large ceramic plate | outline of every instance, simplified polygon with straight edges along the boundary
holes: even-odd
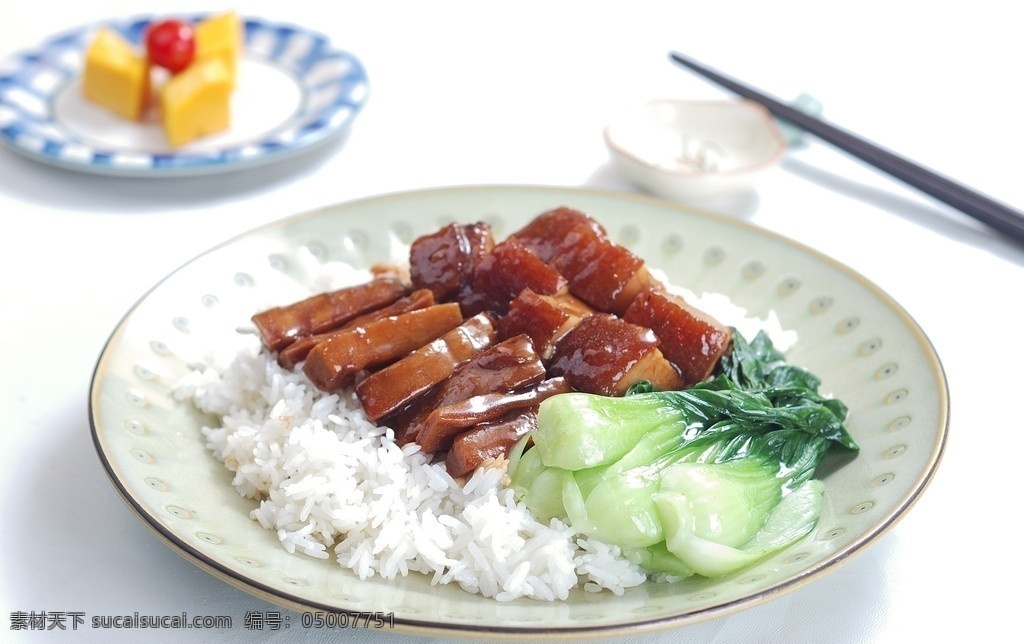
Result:
[[[492,186],[403,193],[333,206],[254,230],[206,253],[170,275],[137,303],[114,331],[98,362],[91,393],[91,420],[96,448],[114,485],[132,510],[176,551],[230,583],[276,603],[299,610],[394,611],[397,629],[428,634],[530,638],[584,637],[671,627],[751,607],[818,578],[873,542],[910,508],[931,479],[944,447],[947,429],[947,389],[941,366],[926,336],[896,302],[853,271],[807,248],[741,222],[693,212],[655,200],[573,189]],[[291,301],[296,285],[310,286],[334,262],[363,267],[382,261],[402,261],[404,248],[414,237],[452,221],[488,220],[500,238],[533,216],[561,204],[584,210],[605,224],[614,237],[666,272],[672,282],[694,290],[724,293],[759,317],[775,310],[783,325],[800,334],[789,358],[824,377],[823,389],[842,398],[852,410],[848,427],[862,449],[854,461],[822,472],[827,500],[818,527],[802,542],[737,574],[714,581],[692,579],[672,584],[648,582],[621,595],[579,591],[560,604],[521,600],[504,603],[466,593],[455,586],[434,586],[418,574],[393,582],[374,577],[363,582],[333,562],[285,553],[274,535],[247,517],[254,504],[239,497],[230,485],[230,475],[204,447],[199,428],[206,418],[171,395],[171,388],[190,363],[207,355],[246,322],[254,306]]]
[[[123,176],[158,177],[191,175],[235,170],[286,158],[322,142],[345,130],[367,99],[368,81],[360,61],[351,54],[333,47],[323,35],[290,25],[270,23],[254,18],[244,18],[245,49],[232,102],[232,124],[229,130],[173,150],[167,145],[158,122],[151,116],[142,123],[128,122],[83,99],[81,91],[81,72],[86,48],[99,27],[112,27],[138,45],[153,17],[139,17],[126,20],[99,22],[54,37],[34,49],[16,54],[0,63],[0,140],[14,150],[45,163],[84,172]]]

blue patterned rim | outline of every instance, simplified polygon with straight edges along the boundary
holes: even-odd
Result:
[[[156,18],[148,16],[119,21],[98,22],[54,36],[37,48],[17,53],[0,64],[0,140],[11,148],[44,163],[91,173],[143,177],[179,176],[228,171],[279,160],[318,144],[343,131],[357,115],[368,97],[368,80],[361,62],[351,54],[332,47],[325,36],[291,25],[265,22],[254,18],[244,18],[246,59],[269,65],[291,77],[301,91],[300,107],[284,121],[260,137],[200,151],[156,152],[100,146],[64,126],[55,110],[55,101],[62,91],[80,75],[84,52],[95,31],[102,26],[115,29],[133,43],[140,43],[147,25]],[[190,20],[199,20],[203,15],[192,15]]]

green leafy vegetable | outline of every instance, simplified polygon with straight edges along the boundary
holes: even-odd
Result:
[[[562,394],[545,400],[539,408],[537,429],[510,454],[509,472],[515,492],[538,517],[568,519],[580,532],[619,546],[645,568],[683,576],[695,573],[706,576],[726,575],[789,545],[811,532],[821,513],[823,485],[812,476],[830,448],[858,449],[844,425],[848,410],[842,402],[819,395],[820,378],[788,363],[763,332],[749,342],[735,332],[732,353],[722,359],[714,378],[685,391],[653,391],[647,383],[636,386],[623,398],[578,393]]]

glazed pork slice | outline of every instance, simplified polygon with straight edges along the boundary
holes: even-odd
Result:
[[[382,367],[429,343],[461,324],[462,318],[458,303],[443,303],[378,320],[365,325],[351,329],[318,344],[308,353],[302,370],[317,388],[330,392],[351,384],[358,373],[364,370]]]
[[[515,410],[495,420],[477,426],[458,435],[453,441],[446,455],[445,463],[448,473],[454,477],[466,476],[486,462],[507,455],[520,440],[536,427],[536,409]]]
[[[537,384],[546,378],[546,371],[527,336],[516,336],[502,341],[485,350],[455,370],[451,376],[389,418],[387,423],[395,429],[396,440],[401,446],[415,440],[426,453],[447,447],[453,437],[439,432],[424,435],[422,430],[429,415],[434,409],[466,400],[475,396],[491,393],[508,393]]]
[[[590,225],[579,224],[567,232],[561,243],[560,252],[551,257],[550,264],[569,281],[569,291],[601,311],[622,315],[639,292],[655,287],[659,284],[650,274],[642,259],[624,247],[595,232]]]
[[[430,288],[438,302],[454,301],[458,299],[471,278],[476,264],[493,249],[494,244],[490,226],[482,221],[472,224],[450,224],[433,233],[419,237],[409,246],[410,276],[413,288]]]
[[[427,289],[419,289],[405,297],[401,298],[390,304],[383,307],[358,316],[347,322],[337,329],[316,335],[300,338],[278,352],[278,362],[283,368],[294,369],[300,362],[304,360],[313,347],[333,336],[380,319],[428,307],[435,304],[432,292]]]
[[[555,256],[563,252],[563,241],[572,229],[579,225],[583,225],[591,229],[596,236],[607,238],[606,230],[595,220],[581,211],[562,206],[545,212],[536,217],[523,227],[511,235],[533,251],[543,260],[550,263]]]
[[[657,286],[657,281],[650,275],[643,261],[629,250],[611,240],[603,226],[584,212],[565,207],[561,207],[541,214],[512,235],[552,266],[568,280],[570,292],[602,311],[621,315],[638,292]]]
[[[496,338],[496,331],[489,315],[481,313],[468,319],[456,328],[391,364],[369,375],[356,384],[355,391],[367,416],[374,421],[394,412],[451,375],[457,367],[471,359],[475,355],[492,345]]]
[[[499,335],[504,338],[525,334],[530,337],[535,349],[543,361],[547,362],[553,354],[557,342],[584,317],[593,313],[593,308],[572,295],[567,293],[554,296],[539,294],[526,287],[510,303],[508,312],[498,320]]]
[[[623,396],[631,385],[647,380],[658,390],[677,390],[683,382],[674,367],[662,354],[658,348],[659,341],[650,329],[626,322],[612,314],[596,313],[583,319],[559,341],[549,365],[550,375],[564,377],[575,390],[610,396]]]
[[[729,348],[732,337],[732,329],[720,323],[712,317],[690,305],[681,297],[659,290],[650,290],[637,295],[623,317],[626,321],[649,328],[660,341],[659,349],[670,362],[674,364],[687,387],[704,380],[709,377],[721,357]]]
[[[454,435],[480,424],[493,421],[514,411],[535,408],[544,400],[557,394],[570,392],[572,389],[564,378],[555,377],[545,380],[532,387],[511,393],[495,392],[474,396],[462,401],[438,407],[430,412],[425,421],[421,431],[429,433],[439,431],[449,435]]]
[[[264,344],[272,351],[279,351],[299,338],[325,332],[338,327],[360,314],[385,306],[408,294],[408,286],[396,279],[386,277],[372,280],[367,283],[320,294],[286,306],[273,308],[256,314],[251,318],[260,334]]]
[[[468,315],[483,311],[489,311],[502,316],[507,312],[510,301],[526,288],[543,295],[553,295],[566,291],[567,282],[564,277],[535,253],[514,237],[509,237],[497,245],[476,264],[468,286],[468,292],[458,300],[463,308],[464,314]]]

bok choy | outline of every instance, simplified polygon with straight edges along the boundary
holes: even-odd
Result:
[[[731,573],[797,541],[814,529],[822,508],[823,485],[813,474],[830,448],[857,451],[857,445],[844,427],[847,409],[841,401],[818,394],[820,380],[808,371],[787,363],[764,332],[749,342],[735,332],[733,351],[722,359],[712,379],[683,391],[653,391],[641,384],[619,398],[580,393],[559,394],[541,403],[535,431],[510,454],[509,473],[512,487],[530,510],[542,520],[557,518],[570,521],[580,533],[616,545],[646,569],[684,576],[695,574],[711,577]]]

